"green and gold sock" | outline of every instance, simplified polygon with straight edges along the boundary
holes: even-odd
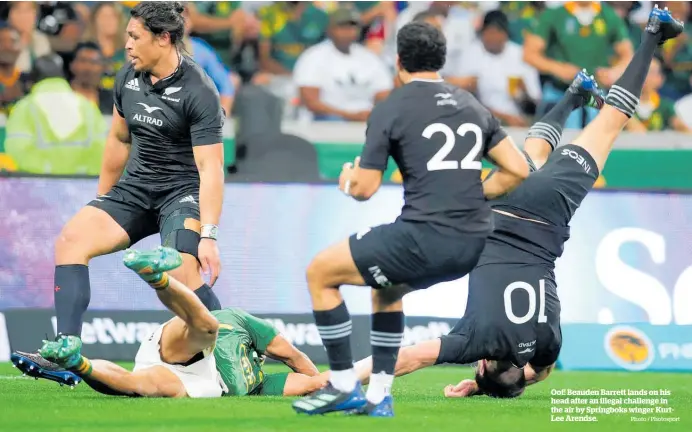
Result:
[[[140,275],[150,286],[156,290],[163,290],[169,287],[169,278],[168,273],[164,272],[162,273],[147,275]]]
[[[80,376],[89,376],[92,372],[93,368],[90,360],[81,355],[79,360],[75,366],[69,368],[69,370]]]

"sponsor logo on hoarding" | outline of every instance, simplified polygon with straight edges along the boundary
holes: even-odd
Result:
[[[661,359],[665,359],[670,358],[674,360],[680,360],[685,359],[692,360],[692,343],[688,343],[680,344],[669,342],[665,342],[658,345],[658,352]]]
[[[298,347],[303,346],[322,346],[322,342],[315,324],[313,323],[298,322],[288,323],[282,319],[276,318],[265,318],[271,324],[288,340]],[[450,326],[447,322],[437,321],[431,321],[424,325],[405,326],[402,345],[412,345],[421,342],[437,338],[450,332]]]
[[[673,260],[666,251],[675,250],[667,238],[659,232],[636,227],[617,228],[607,233],[598,244],[594,262],[599,281],[608,291],[646,311],[647,320],[650,324],[661,325],[673,324],[686,325],[692,324],[692,308],[688,307],[692,298],[692,266],[685,268],[679,275],[669,274],[665,278],[673,283],[667,286],[660,278],[628,263],[623,257],[623,248],[627,245],[636,244],[644,248],[655,265],[663,265]],[[617,315],[609,313],[617,323]]]
[[[84,345],[98,344],[139,344],[150,336],[162,323],[154,322],[125,322],[115,321],[108,317],[101,317],[99,318],[94,318],[90,321],[85,321],[82,328],[81,338]],[[51,320],[54,333],[57,334],[57,318],[52,316]]]
[[[276,318],[267,318],[266,320],[271,324],[290,342],[297,346],[309,345],[310,346],[321,346],[322,342],[315,324],[313,323],[286,323],[284,320]]]
[[[640,371],[646,369],[653,361],[655,357],[654,345],[646,334],[636,328],[628,326],[617,326],[607,332],[604,339],[604,347],[606,352],[615,363],[625,369],[633,371]]]

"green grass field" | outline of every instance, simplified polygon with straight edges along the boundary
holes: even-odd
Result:
[[[442,395],[443,386],[472,375],[470,369],[453,367],[432,368],[397,380],[394,388],[396,417],[392,419],[353,418],[335,414],[322,417],[297,416],[291,409],[289,399],[270,397],[223,398],[211,400],[167,400],[115,398],[98,395],[82,383],[74,390],[49,382],[24,378],[9,364],[0,364],[0,430],[37,431],[116,431],[120,432],[151,431],[228,431],[245,430],[249,432],[274,431],[366,431],[383,429],[387,432],[428,431],[478,431],[527,432],[564,430],[585,431],[692,431],[692,378],[691,374],[556,372],[545,382],[529,388],[522,397],[512,400],[498,400],[482,397],[467,399],[445,399]],[[675,411],[671,414],[651,414],[660,417],[680,417],[678,422],[632,422],[629,414],[596,415],[599,421],[592,423],[551,423],[551,389],[615,389],[671,390],[671,395],[666,397]],[[275,365],[267,369],[278,370]]]

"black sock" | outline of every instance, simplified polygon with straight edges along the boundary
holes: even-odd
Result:
[[[316,325],[326,350],[329,361],[330,369],[336,371],[351,369],[353,366],[350,338],[352,330],[352,324],[349,312],[344,302],[332,310],[322,311],[313,311]]]
[[[54,288],[54,299],[57,318],[57,330],[59,334],[70,335],[81,337],[81,331],[84,313],[87,309],[90,301],[90,283],[88,266],[79,264],[74,265],[59,265],[55,267]]]
[[[214,311],[222,309],[220,302],[218,298],[209,285],[205,284],[198,289],[194,291],[198,297],[207,308],[210,311]]]
[[[574,109],[582,105],[582,96],[570,92],[566,92],[558,103],[551,108],[539,121],[532,125],[527,134],[527,138],[539,138],[548,142],[551,146],[553,150],[559,145],[564,126],[568,118]]]
[[[633,116],[638,104],[644,82],[648,74],[649,68],[657,47],[661,39],[661,35],[644,32],[641,39],[641,43],[623,74],[611,88],[606,98],[606,103],[617,109],[629,117]]]
[[[397,312],[380,312],[372,314],[371,340],[373,361],[372,359],[372,374],[374,375],[383,372],[388,375],[394,375],[395,367],[404,332],[404,314],[401,310]]]

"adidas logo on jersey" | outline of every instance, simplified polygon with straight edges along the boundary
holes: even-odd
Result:
[[[188,195],[180,200],[179,203],[190,203],[197,204],[193,196],[192,195]]]
[[[138,80],[135,78],[129,81],[125,84],[125,88],[135,91],[140,91],[139,85],[138,84]]]

